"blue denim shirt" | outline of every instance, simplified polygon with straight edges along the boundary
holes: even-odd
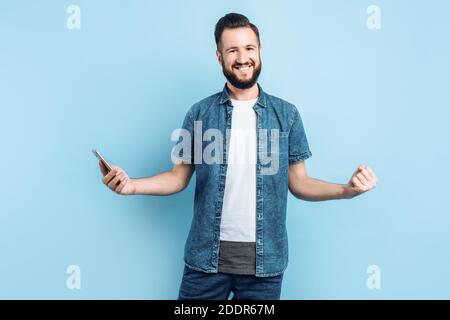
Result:
[[[284,272],[288,263],[288,240],[286,226],[286,212],[288,188],[288,165],[309,158],[312,154],[309,148],[301,117],[297,109],[294,105],[274,96],[266,94],[259,85],[259,97],[253,108],[257,115],[257,132],[256,193],[256,277],[266,277],[278,275]],[[183,156],[193,165],[196,173],[196,182],[193,220],[185,246],[184,259],[186,266],[192,269],[209,273],[218,273],[221,216],[227,170],[228,139],[224,144],[221,162],[209,164],[204,161],[193,160],[197,151],[199,155],[210,142],[201,140],[202,150],[195,146],[194,137],[199,128],[197,121],[201,121],[201,131],[205,132],[209,129],[219,129],[223,136],[227,138],[227,131],[231,129],[231,122],[233,109],[226,85],[223,90],[194,104],[188,111],[183,123],[183,128],[189,132],[192,140],[190,153]],[[262,171],[269,165],[261,160],[263,151],[278,156],[278,164],[276,173],[270,175]],[[265,140],[259,129],[278,129],[278,148],[273,145],[269,131]],[[264,149],[264,142],[268,147]]]

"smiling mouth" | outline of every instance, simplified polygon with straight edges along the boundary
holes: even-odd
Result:
[[[245,72],[249,70],[254,66],[250,65],[242,65],[240,66],[236,66],[232,69],[235,69],[242,72]]]

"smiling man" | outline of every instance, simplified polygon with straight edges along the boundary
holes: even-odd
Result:
[[[375,187],[378,179],[372,170],[365,165],[359,165],[346,184],[332,183],[308,177],[304,161],[312,155],[308,143],[300,114],[294,105],[265,92],[257,82],[261,69],[259,30],[242,14],[230,13],[220,19],[215,27],[216,55],[227,81],[223,90],[194,104],[188,111],[183,123],[183,130],[189,134],[189,148],[178,156],[183,160],[176,163],[171,171],[144,178],[130,179],[125,171],[117,166],[109,173],[100,161],[100,166],[104,176],[103,181],[111,189],[120,194],[168,195],[181,191],[187,186],[194,171],[196,172],[196,184],[192,225],[186,242],[184,259],[185,265],[178,299],[227,299],[232,291],[234,299],[270,299],[275,300],[280,298],[283,275],[288,263],[288,245],[286,227],[286,211],[288,190],[297,198],[309,201],[317,201],[337,199],[350,199]],[[207,141],[200,141],[200,149],[194,140],[199,124],[202,130],[215,130],[228,137],[220,155],[223,161],[213,162],[194,161],[196,154],[202,153]],[[275,140],[271,139],[269,154],[276,157],[278,163],[276,170],[268,173],[264,170],[267,164],[263,161],[266,151],[263,130],[276,131]]]

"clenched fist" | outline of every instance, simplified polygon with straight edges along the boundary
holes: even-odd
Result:
[[[372,170],[368,166],[364,165],[359,165],[357,169],[353,174],[348,183],[346,187],[348,197],[352,198],[353,197],[361,194],[377,186],[378,178]]]

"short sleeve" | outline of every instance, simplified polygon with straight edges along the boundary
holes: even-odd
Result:
[[[294,105],[293,111],[292,124],[291,129],[289,133],[289,164],[292,164],[296,162],[302,161],[312,156],[307,139],[305,131],[301,117],[298,110]]]

